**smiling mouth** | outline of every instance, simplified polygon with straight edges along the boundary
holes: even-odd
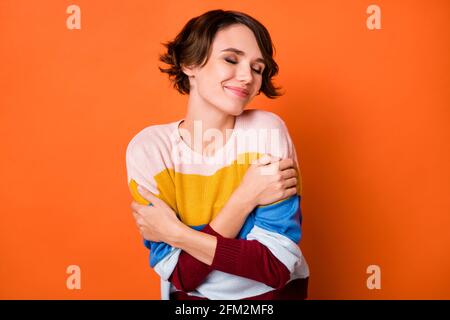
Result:
[[[225,87],[225,89],[226,89],[235,95],[241,98],[247,98],[249,95],[249,93],[244,92],[240,90],[231,88],[229,87]]]

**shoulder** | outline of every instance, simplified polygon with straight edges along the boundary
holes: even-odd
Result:
[[[280,116],[273,112],[268,111],[259,109],[247,109],[240,115],[241,121],[245,123],[247,127],[257,128],[274,129],[278,129],[283,131],[287,131],[286,124]]]
[[[165,161],[169,159],[173,143],[174,135],[173,130],[175,127],[173,122],[168,124],[153,125],[146,127],[137,133],[129,142],[126,151],[126,155],[127,161],[134,160],[143,160],[148,161],[165,159]]]
[[[287,127],[285,123],[281,117],[275,113],[269,111],[257,109],[249,109],[240,114],[240,127],[249,130],[256,130],[260,132],[268,132],[268,134],[274,133],[279,136],[283,139],[289,137],[289,132]]]
[[[263,110],[255,109],[248,109],[243,112],[240,116],[240,128],[247,130],[254,130],[267,133],[269,135],[279,136],[281,140],[286,140],[286,142],[290,143],[290,137],[288,129],[285,123],[282,118],[278,115],[272,112]]]
[[[144,203],[136,188],[137,184],[143,186],[148,190],[168,203],[173,207],[173,193],[174,188],[169,169],[173,168],[173,163],[171,160],[172,151],[171,140],[171,128],[174,127],[174,122],[169,124],[157,125],[148,126],[137,133],[128,144],[126,151],[126,161],[127,177],[130,190],[135,200],[140,203]]]
[[[290,158],[295,158],[294,152],[295,154],[293,143],[286,125],[282,118],[275,113],[263,110],[253,109],[249,109],[241,114],[241,126],[246,130],[256,130],[258,138],[258,142],[262,142],[260,146],[264,146],[269,153],[275,156],[283,158],[289,157]]]

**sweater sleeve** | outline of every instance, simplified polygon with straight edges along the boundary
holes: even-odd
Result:
[[[290,278],[290,272],[282,262],[265,246],[256,240],[236,239],[230,239],[222,237],[218,237],[216,252],[211,267],[217,270],[229,273],[261,282],[273,288],[282,288]]]
[[[218,270],[247,278],[261,282],[273,288],[279,288],[283,287],[290,277],[289,271],[282,262],[275,257],[267,247],[255,240],[235,239],[224,238],[208,225],[201,231],[217,237],[217,245],[215,254],[212,265],[210,266],[198,260],[182,250],[178,262],[169,280],[178,289],[187,292],[192,291],[203,282],[207,275],[213,270]],[[254,268],[255,264],[260,267]]]
[[[166,163],[163,159],[167,158],[167,148],[164,143],[157,139],[158,135],[154,134],[152,127],[145,129],[135,136],[128,145],[126,152],[126,162],[128,183],[131,194],[134,200],[139,203],[144,205],[149,204],[147,200],[141,196],[137,190],[137,185],[141,185],[147,189],[177,212],[175,197],[175,189],[170,176],[169,170],[167,170]],[[143,243],[150,251],[149,258],[151,267],[160,275],[163,280],[167,280],[176,264],[181,250],[173,247],[163,242],[154,242],[143,239]],[[162,181],[170,181],[159,185],[155,179],[156,175]]]
[[[199,285],[203,282],[206,277],[213,269],[212,267],[198,260],[186,252],[182,250],[179,256],[178,262],[173,271],[169,279],[170,282],[179,290],[186,292],[193,291]],[[208,224],[200,231],[217,237],[221,236],[216,232],[215,232]]]

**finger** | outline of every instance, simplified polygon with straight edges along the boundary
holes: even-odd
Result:
[[[285,159],[280,160],[279,164],[279,168],[280,170],[284,170],[288,168],[294,167],[294,162],[293,160],[289,158],[285,158]]]
[[[133,204],[132,205],[132,210],[137,216],[141,216],[148,211],[143,211],[149,209],[149,206],[145,205],[142,205],[136,202]]]
[[[250,163],[253,165],[258,165],[256,166],[265,165],[271,162],[271,156],[268,154],[263,154],[262,156],[257,159],[254,160]]]
[[[137,221],[138,217],[140,216],[139,213],[135,212],[137,211],[132,211],[133,216],[136,221]]]
[[[138,217],[134,218],[134,222],[135,222],[137,227],[140,228],[144,226],[144,219],[143,221],[142,217],[136,216]]]
[[[140,185],[139,184],[137,188],[142,197],[143,197],[152,204],[155,205],[161,205],[163,201],[161,200],[148,190],[142,186]]]
[[[288,168],[283,171],[281,171],[282,178],[286,180],[295,177],[297,177],[297,172],[296,170],[292,168]]]
[[[275,161],[277,162],[271,162],[270,164],[266,165],[260,166],[260,174],[263,175],[274,175],[279,173],[279,161]]]
[[[263,167],[263,175],[269,175],[276,174],[280,171],[284,170],[291,167],[291,160],[287,158],[288,159],[282,159],[275,157],[271,158],[276,161],[274,161],[267,165]]]
[[[140,204],[135,201],[134,200],[131,204],[131,208],[133,212],[134,211],[138,213],[138,212],[141,208],[142,207],[144,206]]]
[[[293,188],[289,188],[285,190],[286,197],[290,197],[297,194],[297,188],[295,187],[291,187]]]
[[[285,182],[285,188],[287,189],[293,187],[295,187],[297,184],[297,178],[293,177],[294,178],[287,179]]]
[[[256,160],[256,164],[259,165],[267,165],[271,163],[276,162],[282,159],[280,157],[274,156],[270,154],[263,154],[261,157]]]
[[[145,222],[143,218],[139,216],[136,218],[136,222],[141,228],[144,224],[145,226]]]
[[[139,231],[142,227],[142,225],[140,225],[136,220],[135,222],[136,226]]]

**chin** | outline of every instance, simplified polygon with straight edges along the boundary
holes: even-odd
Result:
[[[237,111],[232,115],[237,116],[238,116],[243,113],[244,109],[245,108],[241,108],[241,109]]]
[[[229,115],[237,116],[241,114],[250,101],[250,99],[248,100],[244,100],[238,101],[235,99],[230,99],[229,97],[225,97],[229,99],[223,99],[220,101],[214,101],[211,99],[212,104],[216,106],[216,108],[220,110],[220,111]]]
[[[237,116],[241,114],[244,111],[245,107],[246,106],[240,107],[242,106],[235,106],[228,108],[224,108],[223,111],[230,115]]]
[[[231,105],[226,109],[230,112],[228,113],[231,114],[235,116],[237,116],[241,114],[247,106],[249,104],[250,100],[247,101],[243,103],[235,103]]]

